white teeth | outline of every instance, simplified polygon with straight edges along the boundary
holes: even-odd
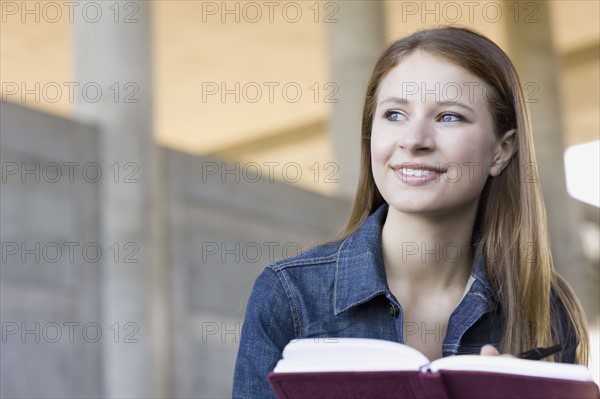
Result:
[[[418,169],[402,168],[401,170],[402,174],[409,176],[423,177],[428,175],[432,173],[432,171],[422,169]]]

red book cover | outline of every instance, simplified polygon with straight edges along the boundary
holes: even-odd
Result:
[[[429,373],[398,371],[378,371],[376,372],[321,372],[299,373],[269,373],[269,380],[279,399],[407,399],[535,399],[600,399],[600,394],[597,385],[592,381],[578,381],[482,372],[454,371],[443,371],[436,373]]]
[[[430,389],[430,392],[438,391],[438,396],[426,395],[419,379],[420,371],[372,371],[368,372],[319,372],[297,373],[269,373],[269,380],[279,399],[340,399],[359,398],[363,399],[372,398],[405,398],[410,399],[415,398],[447,399],[446,393],[439,376],[432,378],[426,383]]]
[[[511,357],[467,355],[448,357],[429,362],[426,357],[414,349],[398,343],[370,339],[340,338],[321,342],[310,339],[293,341],[284,349],[283,358],[268,378],[279,399],[383,399],[387,398],[420,399],[520,399],[529,398],[552,399],[600,399],[600,390],[585,366],[519,359]]]

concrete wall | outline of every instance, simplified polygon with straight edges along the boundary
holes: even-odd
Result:
[[[300,250],[328,238],[343,224],[350,203],[329,198],[288,185],[269,180],[269,175],[251,175],[245,164],[226,164],[214,159],[200,158],[165,149],[168,221],[169,259],[173,303],[172,308],[173,376],[175,397],[221,398],[231,396],[231,380],[246,303],[256,276],[266,265],[287,256],[293,256]]]
[[[107,264],[128,268],[127,258],[135,260],[135,252],[118,242],[119,252],[98,238],[102,220],[99,199],[103,185],[96,181],[96,170],[118,187],[124,177],[123,172],[116,181],[113,168],[99,165],[99,142],[103,133],[92,127],[4,102],[1,106],[2,163],[1,217],[2,221],[1,316],[2,325],[1,396],[13,398],[68,398],[103,397],[106,393],[104,369],[110,366],[104,352],[106,345],[134,345],[149,335],[135,320],[102,320],[106,310],[101,306],[128,306],[127,302],[116,298],[100,298]],[[251,164],[226,164],[216,159],[195,157],[163,148],[160,152],[163,168],[159,174],[166,192],[165,243],[168,252],[162,275],[167,277],[164,305],[169,309],[168,358],[162,359],[170,365],[171,397],[204,398],[225,398],[230,396],[233,370],[246,303],[256,276],[266,265],[328,238],[341,227],[349,207],[348,201],[329,198],[302,189],[296,185],[277,182],[268,175],[257,176]],[[22,334],[24,329],[35,331],[38,322],[38,333]],[[101,248],[102,257],[95,256],[94,248]],[[62,256],[57,259],[56,247],[62,249]],[[284,173],[282,167],[273,169],[273,173]],[[56,164],[63,172],[57,179]],[[74,249],[73,260],[69,256],[69,247]],[[295,171],[289,169],[289,181]],[[73,171],[72,181],[67,173]]]
[[[100,319],[99,296],[102,258],[111,255],[106,247],[98,254],[98,185],[96,181],[98,166],[96,153],[98,133],[94,128],[4,102],[0,107],[2,182],[0,201],[2,260],[0,272],[0,317],[2,325],[1,373],[0,396],[9,398],[83,398],[102,397],[100,342],[111,338],[112,332]]]

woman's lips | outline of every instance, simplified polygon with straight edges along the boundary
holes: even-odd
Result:
[[[440,177],[446,172],[438,166],[434,166],[421,163],[422,164],[414,163],[403,163],[399,165],[392,166],[395,175],[404,183],[411,185],[421,185],[426,184],[432,181],[439,181]]]

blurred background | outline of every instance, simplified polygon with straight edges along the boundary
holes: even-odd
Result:
[[[584,307],[592,333],[593,371],[598,379],[600,286],[598,208],[567,195],[563,157],[566,147],[598,140],[600,129],[600,10],[598,1],[256,1],[4,1],[0,1],[1,154],[2,160],[1,221],[1,328],[0,395],[4,398],[68,398],[127,397],[228,398],[246,302],[256,276],[267,265],[329,238],[342,227],[350,206],[358,175],[360,114],[366,83],[377,56],[391,41],[425,27],[448,24],[472,27],[498,43],[509,55],[519,71],[532,115],[538,161],[527,177],[541,181],[546,202],[556,269],[572,284]],[[583,160],[590,170],[598,170],[598,159]]]

